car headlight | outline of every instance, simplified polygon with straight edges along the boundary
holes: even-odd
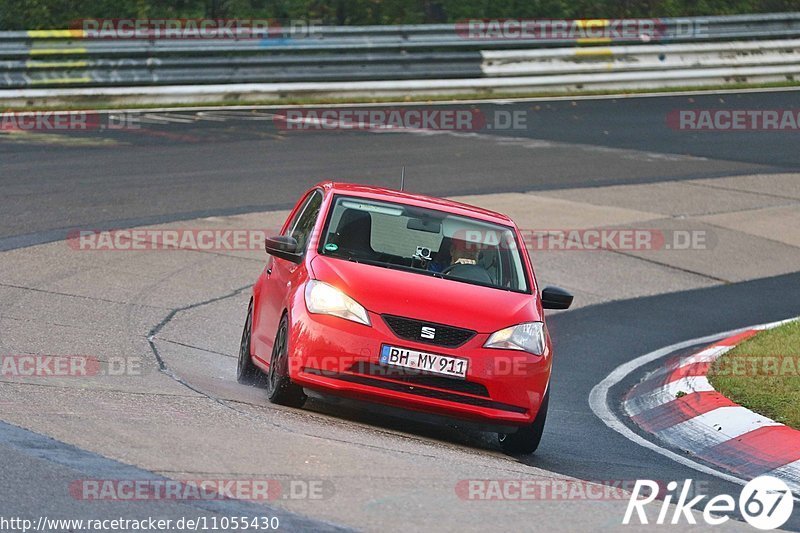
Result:
[[[364,307],[340,290],[326,283],[314,280],[312,280],[307,283],[305,290],[305,300],[307,308],[310,313],[321,314],[325,314],[335,316],[370,326],[371,324],[367,311]]]
[[[484,345],[485,348],[493,348],[525,351],[535,355],[543,355],[546,347],[546,331],[543,322],[532,322],[521,324],[503,329],[492,334]]]

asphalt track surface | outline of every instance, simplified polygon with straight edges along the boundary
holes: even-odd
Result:
[[[401,167],[406,165],[409,190],[439,196],[653,182],[799,170],[800,158],[792,132],[687,132],[667,128],[666,117],[671,111],[685,109],[792,109],[796,104],[800,91],[781,92],[591,100],[563,100],[478,106],[491,123],[496,111],[526,113],[524,129],[479,129],[455,134],[474,137],[474,149],[466,150],[446,133],[430,137],[394,134],[374,135],[356,131],[281,131],[266,110],[260,120],[244,119],[249,113],[207,113],[208,120],[190,112],[172,113],[160,124],[144,124],[140,130],[52,134],[47,145],[0,142],[1,185],[5,202],[0,218],[0,250],[62,238],[69,228],[123,227],[208,216],[285,208],[293,204],[300,193],[314,183],[327,178],[397,187]],[[492,156],[487,158],[480,144],[496,143]],[[531,149],[521,157],[514,147],[522,144]]]
[[[473,142],[498,144],[530,141],[533,151],[524,158],[488,159],[478,150],[451,151],[450,134],[419,136],[354,132],[282,132],[269,120],[245,120],[233,113],[224,120],[193,120],[159,124],[156,130],[73,134],[44,146],[7,139],[0,141],[2,208],[0,212],[0,251],[61,239],[69,229],[131,226],[207,216],[286,208],[311,184],[326,177],[395,186],[401,165],[405,165],[410,190],[439,195],[574,188],[615,183],[640,183],[745,174],[797,171],[800,165],[795,134],[766,132],[726,134],[676,132],[664,126],[666,113],[676,108],[784,109],[796,107],[797,91],[753,94],[536,102],[504,104],[501,109],[530,111],[528,129],[510,132],[480,131]],[[638,479],[680,480],[689,478],[707,483],[711,494],[738,494],[741,487],[690,469],[635,444],[607,428],[588,408],[589,391],[616,367],[638,355],[690,338],[800,315],[800,272],[768,279],[602,304],[555,315],[549,319],[556,350],[551,411],[542,445],[536,455],[521,461],[560,474],[591,480]],[[42,513],[32,502],[47,501],[52,510],[68,514],[77,504],[54,489],[54,480],[78,475],[97,477],[106,469],[129,468],[96,456],[72,463],[56,453],[70,448],[0,424],[0,486],[17,488],[1,491],[0,514]],[[329,526],[286,515],[299,528]],[[623,382],[611,391],[615,403],[632,383]],[[165,513],[188,514],[179,504],[165,504]],[[626,150],[647,151],[653,158],[626,157]],[[787,528],[800,530],[797,511]],[[193,112],[169,113],[170,117],[191,117]]]

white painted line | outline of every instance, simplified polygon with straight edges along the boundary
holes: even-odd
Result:
[[[762,325],[754,326],[750,329],[759,330],[763,330],[772,329],[781,325],[800,320],[800,318],[793,318],[785,320]]]
[[[145,118],[160,124],[173,123],[194,123],[195,120],[186,115],[177,115],[166,113],[158,113],[150,112],[143,115],[144,120]]]
[[[195,115],[196,119],[205,120],[216,122],[224,122],[229,118],[219,114],[215,114],[208,112],[197,112]]]
[[[210,116],[219,117],[224,120],[258,121],[273,121],[277,115],[274,113],[265,113],[254,110],[256,109],[248,110],[222,108],[220,109],[211,109],[204,111],[197,111],[198,115],[205,113],[213,113],[213,115],[207,115]]]

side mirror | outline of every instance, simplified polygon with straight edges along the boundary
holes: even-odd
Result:
[[[286,236],[266,237],[265,244],[265,250],[267,254],[298,264],[302,261],[302,255],[298,251],[298,242],[292,237]]]
[[[547,287],[542,292],[541,299],[543,308],[548,309],[568,309],[573,302],[574,296],[565,290],[558,287]]]

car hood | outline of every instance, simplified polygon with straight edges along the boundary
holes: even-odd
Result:
[[[490,333],[518,323],[541,320],[535,295],[518,293],[408,272],[317,255],[312,261],[311,268],[314,279],[336,286],[373,313],[395,315],[471,329],[483,333]]]

